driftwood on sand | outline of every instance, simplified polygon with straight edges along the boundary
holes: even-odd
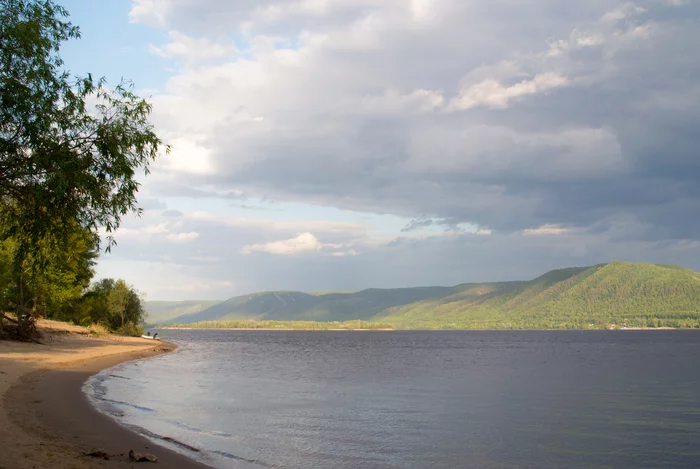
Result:
[[[142,454],[134,452],[133,449],[129,451],[129,457],[131,461],[138,462],[146,462],[157,463],[158,461],[156,456],[148,453]]]

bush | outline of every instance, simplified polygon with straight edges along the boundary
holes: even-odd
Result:
[[[121,335],[135,337],[140,337],[144,332],[143,326],[136,325],[131,323],[127,323],[118,329],[117,333]]]

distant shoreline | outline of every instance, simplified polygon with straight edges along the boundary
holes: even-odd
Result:
[[[207,328],[185,327],[153,327],[153,329],[162,330],[216,330],[223,331],[221,330],[234,331],[315,331],[319,332],[328,331],[345,331],[349,332],[372,331],[384,332],[391,331],[396,331],[397,329],[384,328],[382,329],[353,329],[331,328],[327,329],[319,328]]]
[[[596,331],[640,331],[699,330],[692,328],[654,327],[598,328],[578,329],[472,329],[395,329],[391,328],[371,329],[344,329],[300,328],[229,328],[177,327],[157,327],[155,326],[151,328],[165,331],[170,330],[193,330],[216,331],[302,331],[331,332],[361,332],[365,331],[384,332],[411,331],[440,332],[448,331],[497,332],[524,332],[528,331],[537,332],[544,332],[567,331],[575,332]]]

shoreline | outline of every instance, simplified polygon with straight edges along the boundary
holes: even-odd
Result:
[[[116,420],[98,410],[83,391],[83,386],[88,378],[103,370],[124,362],[153,357],[166,353],[172,353],[177,347],[169,342],[159,341],[155,344],[147,339],[118,337],[92,338],[57,327],[49,332],[42,330],[48,343],[44,345],[0,341],[0,452],[2,469],[48,468],[65,469],[87,469],[133,467],[127,453],[132,449],[138,453],[150,453],[156,455],[161,466],[188,469],[210,469],[212,468],[154,441],[122,425]],[[110,456],[109,460],[85,455],[95,449],[102,449]]]
[[[164,331],[175,330],[173,331],[182,330],[192,330],[235,331],[283,331],[287,332],[292,331],[306,331],[311,332],[315,331],[320,332],[327,332],[331,331],[336,332],[368,332],[375,331],[380,332],[397,331],[397,329],[304,329],[282,328],[207,328],[167,327],[154,327],[154,329]]]
[[[477,329],[303,329],[281,328],[209,328],[175,327],[154,327],[154,329],[164,331],[188,331],[193,330],[200,331],[277,331],[286,332],[295,331],[318,332],[443,332],[447,331],[458,332],[564,332],[562,331],[577,332],[610,331],[670,331],[699,330],[695,328],[652,327],[589,328],[585,329]]]

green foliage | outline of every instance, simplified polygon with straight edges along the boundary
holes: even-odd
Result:
[[[238,328],[278,328],[299,320],[316,320],[315,324],[302,321],[300,328],[335,328],[333,321],[364,320],[383,328],[389,326],[396,329],[598,329],[616,327],[651,327],[700,328],[700,274],[679,267],[613,262],[606,265],[555,270],[529,282],[509,282],[461,285],[450,288],[427,288],[384,290],[372,289],[354,293],[335,293],[314,296],[299,292],[267,292],[233,298],[196,314],[178,317],[173,322],[182,324],[196,323],[195,327]]]
[[[140,325],[129,322],[118,328],[116,332],[121,335],[133,337],[139,337],[144,334],[144,328]]]
[[[95,80],[92,76],[72,77],[64,71],[59,49],[62,42],[80,37],[79,29],[67,21],[67,12],[51,0],[0,0],[0,242],[0,296],[4,307],[14,312],[20,331],[38,314],[65,314],[65,309],[76,310],[76,302],[92,276],[91,263],[100,238],[94,234],[103,226],[108,234],[107,250],[113,245],[112,233],[127,213],[137,211],[136,196],[139,185],[134,176],[140,167],[146,172],[163,146],[148,120],[151,110],[150,104],[133,93],[131,84],[121,83],[110,89],[103,80]]]
[[[119,317],[120,321],[120,327],[124,328],[128,299],[129,301],[129,289],[124,280],[118,280],[108,294],[107,299],[107,303],[109,312],[112,317]]]
[[[635,264],[615,261],[609,264],[586,268],[555,271],[532,281],[517,285],[494,284],[488,288],[469,286],[460,298],[452,297],[420,302],[395,309],[388,314],[381,314],[373,318],[400,328],[421,329],[583,329],[619,327],[661,327],[700,328],[700,276],[691,270],[648,264]]]
[[[0,241],[0,309],[10,310],[23,301],[33,314],[62,320],[81,298],[83,291],[87,288],[94,273],[93,269],[97,253],[97,236],[73,223],[66,226],[56,227],[64,233],[60,238],[43,237],[36,245],[36,249],[28,253],[21,264],[16,262],[18,244],[12,237]],[[20,294],[24,296],[24,301],[20,298]]]
[[[66,21],[67,12],[49,0],[0,0],[0,193],[0,197],[5,201],[14,222],[3,227],[22,242],[40,239],[50,230],[56,219],[75,220],[82,226],[92,230],[104,225],[109,234],[118,227],[122,216],[135,209],[138,184],[134,178],[136,168],[146,167],[155,159],[162,144],[148,120],[152,106],[132,92],[127,84],[120,84],[112,89],[107,88],[102,80],[94,80],[92,76],[73,78],[61,70],[63,63],[58,53],[61,43],[79,36],[79,29]]]
[[[78,312],[81,325],[87,325],[95,323],[101,324],[116,332],[134,335],[134,328],[142,322],[145,315],[144,306],[144,301],[141,294],[123,280],[103,279],[94,283],[84,295],[81,307]]]

